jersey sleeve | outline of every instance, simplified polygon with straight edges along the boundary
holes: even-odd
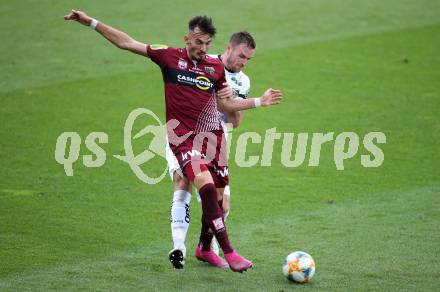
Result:
[[[164,66],[167,55],[169,53],[170,49],[168,46],[160,44],[148,44],[146,50],[147,48],[147,54],[149,58],[159,66],[162,67]]]

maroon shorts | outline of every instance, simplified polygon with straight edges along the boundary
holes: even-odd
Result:
[[[193,182],[196,175],[207,170],[211,173],[214,183],[217,188],[224,188],[229,182],[227,156],[227,146],[223,130],[216,130],[216,131],[193,134],[180,144],[176,146],[170,143],[169,145],[179,163],[184,175],[192,182]]]

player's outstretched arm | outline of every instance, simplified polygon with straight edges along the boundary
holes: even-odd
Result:
[[[283,98],[282,91],[270,88],[265,91],[263,95],[259,98],[251,98],[242,100],[229,98],[222,92],[228,90],[225,88],[217,92],[217,103],[218,107],[221,112],[233,112],[255,108],[260,106],[265,107],[279,104]]]
[[[89,16],[84,12],[76,10],[72,10],[70,13],[64,16],[64,20],[70,20],[75,21],[86,26],[90,26],[100,33],[104,37],[119,48],[130,51],[134,53],[142,55],[147,56],[146,46],[147,45],[134,39],[127,34],[112,27],[96,20]]]

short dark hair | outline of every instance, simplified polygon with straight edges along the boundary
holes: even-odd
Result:
[[[257,48],[256,47],[256,43],[254,39],[250,33],[246,31],[241,31],[233,34],[230,39],[229,42],[230,43],[234,46],[236,46],[240,44],[246,44],[247,47],[253,49]]]
[[[211,18],[207,16],[195,16],[189,21],[188,26],[190,31],[194,31],[196,27],[199,28],[202,33],[210,35],[212,37],[214,37],[216,33],[216,29],[213,24]]]

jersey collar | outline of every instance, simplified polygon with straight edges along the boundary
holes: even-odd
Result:
[[[226,71],[230,73],[233,73],[234,74],[238,72],[233,72],[233,71],[227,68],[225,64],[223,64]],[[217,56],[220,61],[222,61],[221,56],[219,53]]]

